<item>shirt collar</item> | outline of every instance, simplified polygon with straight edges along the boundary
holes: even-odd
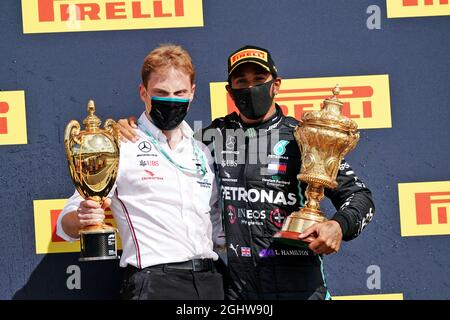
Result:
[[[159,141],[167,141],[166,137],[160,129],[154,125],[152,121],[151,122],[146,113],[147,112],[143,112],[140,117],[139,120],[142,125]],[[181,132],[184,138],[188,139],[192,139],[193,133],[193,131],[189,125],[186,121],[182,121],[182,122],[179,126],[181,130]]]

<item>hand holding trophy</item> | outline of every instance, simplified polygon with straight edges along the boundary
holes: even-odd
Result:
[[[86,130],[80,131],[80,124],[75,120],[70,121],[66,127],[65,132],[64,143],[71,177],[76,189],[83,198],[93,200],[101,204],[113,187],[117,177],[119,162],[119,133],[112,118],[105,121],[104,129],[100,129],[101,120],[94,115],[95,111],[94,101],[90,100],[87,107],[88,115],[83,122]],[[79,261],[85,261],[115,259],[119,258],[117,254],[117,230],[113,227],[102,223],[88,226],[80,230],[81,255]]]
[[[288,216],[283,225],[281,230],[274,235],[274,241],[298,247],[306,247],[315,238],[309,237],[300,241],[299,234],[314,224],[326,221],[326,217],[320,209],[320,202],[324,195],[324,187],[332,189],[337,187],[336,179],[341,161],[345,155],[355,148],[359,138],[356,122],[342,115],[343,103],[337,99],[341,89],[337,86],[333,89],[333,97],[324,101],[323,108],[319,111],[306,112],[295,129],[294,136],[300,148],[302,161],[300,174],[297,176],[298,180],[308,183],[306,194],[307,201],[304,207]]]

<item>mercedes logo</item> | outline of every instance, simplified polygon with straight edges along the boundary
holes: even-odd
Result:
[[[146,153],[150,152],[152,148],[150,143],[146,141],[141,142],[138,146],[139,150],[145,153]]]
[[[234,136],[228,136],[227,140],[226,141],[226,149],[228,150],[230,150],[234,149],[234,146],[236,142],[236,137]]]

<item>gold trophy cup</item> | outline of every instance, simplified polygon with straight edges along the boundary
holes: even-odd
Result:
[[[308,183],[305,194],[307,199],[305,206],[298,211],[291,213],[284,222],[281,230],[274,235],[274,242],[305,248],[314,239],[313,235],[302,240],[298,238],[301,233],[314,224],[326,221],[326,216],[320,209],[320,202],[324,196],[324,187],[334,189],[337,185],[336,179],[341,161],[356,145],[359,139],[356,122],[342,115],[343,103],[337,99],[341,89],[337,85],[333,90],[333,97],[325,100],[322,109],[318,111],[306,112],[295,129],[294,135],[301,152],[301,168],[298,180]]]
[[[104,198],[108,195],[114,185],[117,176],[119,163],[119,133],[112,118],[105,121],[104,129],[100,128],[101,121],[95,114],[95,108],[94,101],[90,100],[87,106],[88,115],[83,122],[86,130],[80,131],[80,124],[75,120],[70,121],[66,127],[65,132],[64,143],[71,177],[76,189],[84,199],[89,198],[102,204]],[[80,261],[90,261],[97,260],[118,259],[117,250],[117,229],[103,223],[96,225],[91,225],[80,230],[80,238],[81,250]]]

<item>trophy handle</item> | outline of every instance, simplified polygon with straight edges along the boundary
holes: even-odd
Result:
[[[303,147],[301,143],[298,143],[301,141],[299,131],[298,133],[297,127],[294,131],[294,137],[296,141],[300,151],[300,156],[302,157],[304,152]],[[301,125],[301,122],[300,123]]]
[[[65,132],[64,140],[66,148],[66,152],[67,151],[70,144],[71,140],[79,144],[81,143],[78,137],[81,127],[80,129],[80,124],[75,120],[71,120],[66,127]]]
[[[341,154],[344,156],[346,155],[355,148],[360,138],[360,136],[359,132],[350,132],[349,134],[351,142],[348,145]],[[340,160],[342,160],[341,158]]]
[[[106,132],[107,132],[112,136],[118,147],[120,146],[120,132],[118,128],[117,123],[112,119],[107,119],[104,124],[104,128]]]
[[[80,132],[81,128],[79,123],[75,120],[71,120],[65,128],[64,143],[67,159],[69,163],[69,167],[72,179],[75,183],[75,181],[79,182],[81,178],[81,174],[76,171],[74,162],[73,157],[72,147],[74,143],[80,145],[82,144],[80,137]],[[78,187],[78,182],[74,184]],[[84,194],[81,191],[80,194]]]

